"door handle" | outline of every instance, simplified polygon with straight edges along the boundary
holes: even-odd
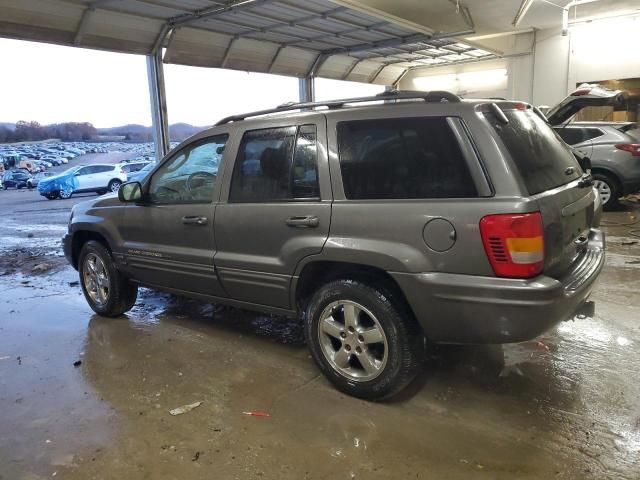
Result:
[[[207,217],[201,216],[183,216],[182,218],[182,222],[183,224],[192,225],[206,225],[208,221]]]
[[[291,227],[306,228],[316,228],[319,224],[319,220],[317,216],[309,215],[311,216],[294,216],[290,217],[285,221],[286,225]]]

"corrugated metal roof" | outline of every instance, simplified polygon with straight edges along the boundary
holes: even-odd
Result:
[[[326,0],[92,0],[3,0],[0,4],[0,36],[140,54],[149,54],[160,45],[165,48],[164,61],[168,63],[225,68],[298,76],[313,74],[321,77],[387,84],[392,83],[410,67],[440,65],[492,57],[491,53],[460,42],[454,38],[437,35]]]

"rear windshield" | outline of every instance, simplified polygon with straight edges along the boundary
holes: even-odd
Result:
[[[543,120],[531,111],[513,110],[503,110],[509,121],[507,125],[500,123],[492,113],[484,113],[487,119],[501,138],[521,176],[530,195],[532,195],[564,185],[580,177],[583,172],[571,151],[552,128]]]

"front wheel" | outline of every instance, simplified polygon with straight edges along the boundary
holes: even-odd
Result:
[[[117,270],[109,250],[99,242],[91,240],[84,244],[80,253],[78,265],[81,286],[85,297],[90,306],[97,314],[108,317],[116,317],[126,312],[132,308],[137,298],[138,286],[125,277]]]
[[[609,210],[613,209],[619,204],[620,190],[617,181],[609,175],[601,173],[593,173],[594,186],[599,192],[602,202],[603,210]]]
[[[61,190],[59,193],[59,197],[62,199],[70,199],[73,193],[71,190]]]
[[[108,185],[108,190],[112,192],[117,192],[119,189],[122,183],[120,180],[114,179],[115,180],[111,180]]]
[[[424,358],[424,338],[415,320],[402,300],[386,289],[372,286],[355,280],[344,279],[331,282],[320,288],[313,296],[306,310],[305,336],[312,355],[319,368],[338,389],[353,396],[370,400],[388,398],[399,392],[412,381],[418,372]]]

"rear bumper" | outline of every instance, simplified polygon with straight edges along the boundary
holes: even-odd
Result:
[[[585,309],[585,303],[604,264],[604,236],[600,230],[592,229],[587,249],[576,259],[569,271],[561,278],[557,279],[542,275],[532,279],[512,279],[441,273],[427,273],[417,274],[391,273],[405,294],[427,337],[432,341],[446,343],[508,343],[525,341],[536,337],[560,322],[571,318]]]

